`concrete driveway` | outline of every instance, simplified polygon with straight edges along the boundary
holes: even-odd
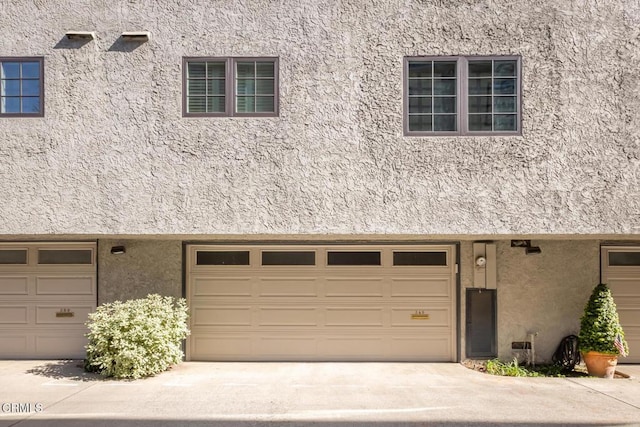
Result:
[[[133,381],[106,380],[97,375],[84,373],[78,361],[0,361],[0,427],[55,426],[219,426],[242,427],[263,425],[278,426],[429,426],[436,425],[451,426],[484,425],[488,426],[581,425],[640,425],[640,365],[620,366],[620,371],[631,374],[634,378],[609,380],[589,378],[513,378],[492,376],[470,370],[459,364],[387,363],[208,363],[186,362],[156,377]]]

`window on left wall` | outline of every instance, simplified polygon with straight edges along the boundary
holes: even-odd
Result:
[[[43,87],[44,69],[44,59],[40,57],[0,57],[0,117],[40,117],[44,115],[44,91]]]

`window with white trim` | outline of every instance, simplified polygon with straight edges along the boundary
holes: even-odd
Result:
[[[502,56],[488,57],[470,56],[468,57],[406,57],[404,61],[404,134],[411,136],[468,135],[521,135],[521,61],[519,56]]]
[[[16,58],[12,57],[0,57],[0,117],[38,117],[43,116],[44,112],[43,69],[43,58],[39,57]]]
[[[258,116],[278,116],[278,58],[199,58],[189,57],[183,59],[183,116]]]

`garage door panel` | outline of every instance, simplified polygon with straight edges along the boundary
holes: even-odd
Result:
[[[263,307],[259,309],[259,326],[318,326],[318,309],[311,307]]]
[[[67,324],[83,325],[88,320],[88,314],[92,312],[95,308],[91,305],[81,305],[65,304],[64,307],[45,305],[37,305],[35,309],[36,313],[36,324],[56,324],[60,325]]]
[[[327,277],[325,284],[325,295],[328,297],[382,297],[384,288],[383,279],[379,277]]]
[[[629,348],[629,356],[625,358],[618,359],[623,362],[627,362],[636,361],[634,363],[640,363],[636,360],[640,359],[640,326],[634,326],[632,327],[626,327],[624,330],[625,334],[625,338],[628,344]]]
[[[0,325],[15,324],[29,324],[29,311],[27,305],[0,305]]]
[[[192,296],[209,296],[213,297],[220,296],[245,296],[250,297],[252,294],[252,282],[251,277],[207,277],[195,279],[192,286]]]
[[[392,339],[391,349],[393,354],[398,357],[402,356],[419,358],[423,360],[440,361],[449,361],[452,348],[451,338],[444,334],[443,335],[426,337],[423,335],[419,336],[401,337],[397,337]]]
[[[95,280],[93,276],[80,277],[76,276],[63,277],[65,276],[51,277],[41,276],[36,278],[36,295],[58,295],[73,296],[77,295],[88,296],[95,294],[94,286]]]
[[[0,341],[2,344],[0,347],[0,357],[6,358],[9,357],[22,357],[29,352],[29,338],[26,333],[16,333],[15,331],[5,330],[0,330]]]
[[[347,327],[352,326],[365,327],[381,327],[384,323],[384,310],[380,307],[376,308],[350,307],[328,307],[325,311],[325,325],[332,327]]]
[[[438,297],[447,298],[451,298],[451,282],[450,278],[446,277],[435,278],[427,276],[419,277],[401,278],[395,277],[391,279],[391,297],[423,297],[434,298]]]
[[[267,359],[277,356],[282,357],[314,357],[317,353],[317,338],[306,336],[266,336],[258,339],[256,343],[255,354],[258,354]]]
[[[621,302],[617,302],[614,298],[614,302],[616,302],[616,306],[618,311],[626,309],[636,310],[640,310],[640,294],[639,296],[631,297],[631,296],[624,298],[617,298]]]
[[[214,334],[209,334],[205,336],[198,335],[196,331],[192,331],[193,337],[191,343],[193,353],[200,355],[201,360],[228,360],[240,358],[252,353],[252,339],[244,335],[219,336]]]
[[[451,327],[451,310],[447,307],[434,307],[432,308],[421,308],[417,310],[416,308],[394,308],[391,312],[391,324],[394,326],[419,327],[425,327],[429,328],[438,327]]]
[[[29,291],[29,287],[28,286],[29,280],[27,276],[0,276],[0,295],[28,295]]]
[[[623,308],[618,308],[618,312],[620,321],[623,326],[623,329],[626,335],[633,337],[635,333],[640,332],[640,304],[636,306],[626,306]],[[640,333],[638,336],[640,340]]]
[[[35,336],[35,351],[37,356],[44,358],[84,358],[86,354],[85,346],[87,345],[87,340],[82,333],[51,333],[47,334],[39,334]]]
[[[252,313],[251,306],[209,306],[205,307],[191,307],[192,326],[251,326],[252,322]]]
[[[614,297],[614,299],[626,298],[629,297],[636,298],[640,298],[640,279],[635,277],[627,278],[617,277],[613,277],[608,280],[607,284],[611,290]]]
[[[271,277],[259,279],[259,295],[265,297],[318,297],[318,281],[316,278],[302,277]]]
[[[385,354],[385,339],[380,337],[364,337],[360,335],[351,335],[349,336],[329,336],[319,342],[319,353],[338,359],[348,356],[358,357],[362,358],[364,354],[368,354],[374,357],[378,357]]]

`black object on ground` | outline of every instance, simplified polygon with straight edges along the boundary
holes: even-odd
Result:
[[[553,354],[552,359],[554,363],[562,368],[566,372],[572,371],[579,362],[580,364],[580,353],[578,349],[578,337],[575,335],[568,335],[562,339],[555,353]]]

